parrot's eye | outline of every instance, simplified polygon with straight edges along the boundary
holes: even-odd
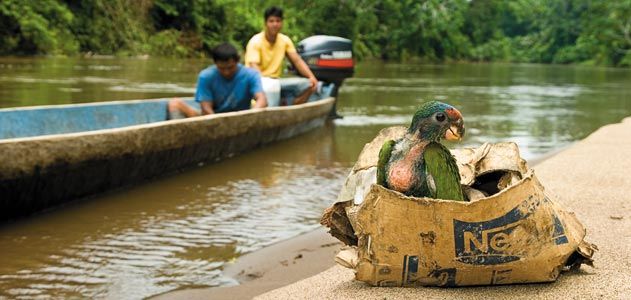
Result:
[[[435,115],[435,117],[436,121],[440,122],[444,122],[446,119],[446,117],[444,113],[440,112]]]

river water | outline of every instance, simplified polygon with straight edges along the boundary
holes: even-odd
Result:
[[[515,141],[527,160],[566,146],[585,137],[600,126],[618,121],[631,114],[631,70],[587,67],[501,64],[395,64],[370,61],[358,64],[354,78],[348,79],[339,94],[339,113],[345,117],[304,135],[255,150],[219,163],[204,166],[138,186],[115,191],[15,222],[0,226],[0,298],[30,299],[79,297],[85,298],[138,299],[175,289],[237,284],[221,274],[222,266],[243,254],[317,228],[321,211],[333,202],[349,170],[362,147],[382,128],[395,125],[407,125],[416,107],[426,100],[437,99],[458,107],[464,116],[467,135],[459,146],[475,146],[484,142]],[[210,62],[201,60],[136,59],[0,58],[0,107],[77,103],[96,101],[190,96],[193,92],[197,72]]]

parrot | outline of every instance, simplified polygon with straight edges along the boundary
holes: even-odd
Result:
[[[411,123],[403,137],[396,140],[389,140],[385,141],[379,152],[377,168],[377,184],[408,196],[421,197],[460,201],[466,201],[460,182],[460,174],[455,159],[448,149],[440,143],[441,138],[452,141],[460,141],[465,133],[464,122],[460,111],[448,104],[437,101],[430,101],[421,105],[415,112]]]

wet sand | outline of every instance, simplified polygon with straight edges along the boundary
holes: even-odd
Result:
[[[328,269],[335,265],[334,258],[342,245],[338,240],[330,236],[323,227],[313,231],[242,256],[234,264],[229,266],[224,270],[224,274],[239,281],[240,285],[225,287],[194,289],[187,289],[165,293],[151,299],[250,299],[271,290],[282,287],[308,277],[315,275]]]
[[[327,234],[321,229],[241,257],[235,265],[225,269],[226,274],[239,280],[242,284],[237,286],[205,289],[181,290],[160,295],[157,299],[248,299],[255,296],[259,299],[359,299],[456,298],[461,299],[502,298],[518,299],[535,297],[539,299],[592,299],[596,298],[619,299],[631,297],[631,177],[627,174],[631,167],[631,117],[621,123],[604,126],[583,140],[562,151],[543,157],[543,161],[531,161],[537,175],[547,190],[566,210],[574,211],[587,230],[586,240],[596,244],[600,250],[595,256],[595,268],[582,266],[580,270],[564,273],[553,283],[482,287],[454,288],[376,288],[354,280],[353,271],[334,265],[333,258],[341,244]],[[306,278],[318,272],[322,273]]]

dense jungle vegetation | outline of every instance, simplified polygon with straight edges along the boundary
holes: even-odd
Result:
[[[546,63],[577,63],[616,66],[631,66],[631,0],[606,1],[590,0],[321,0],[247,1],[223,0],[0,0],[0,55],[74,55],[84,53],[127,56],[145,54],[159,56],[192,57],[204,55],[205,51],[220,41],[229,41],[244,47],[250,36],[262,30],[264,8],[274,4],[285,8],[285,32],[295,41],[316,34],[329,34],[353,39],[356,56],[398,60],[419,59],[434,61],[458,60],[473,61],[500,61]]]

